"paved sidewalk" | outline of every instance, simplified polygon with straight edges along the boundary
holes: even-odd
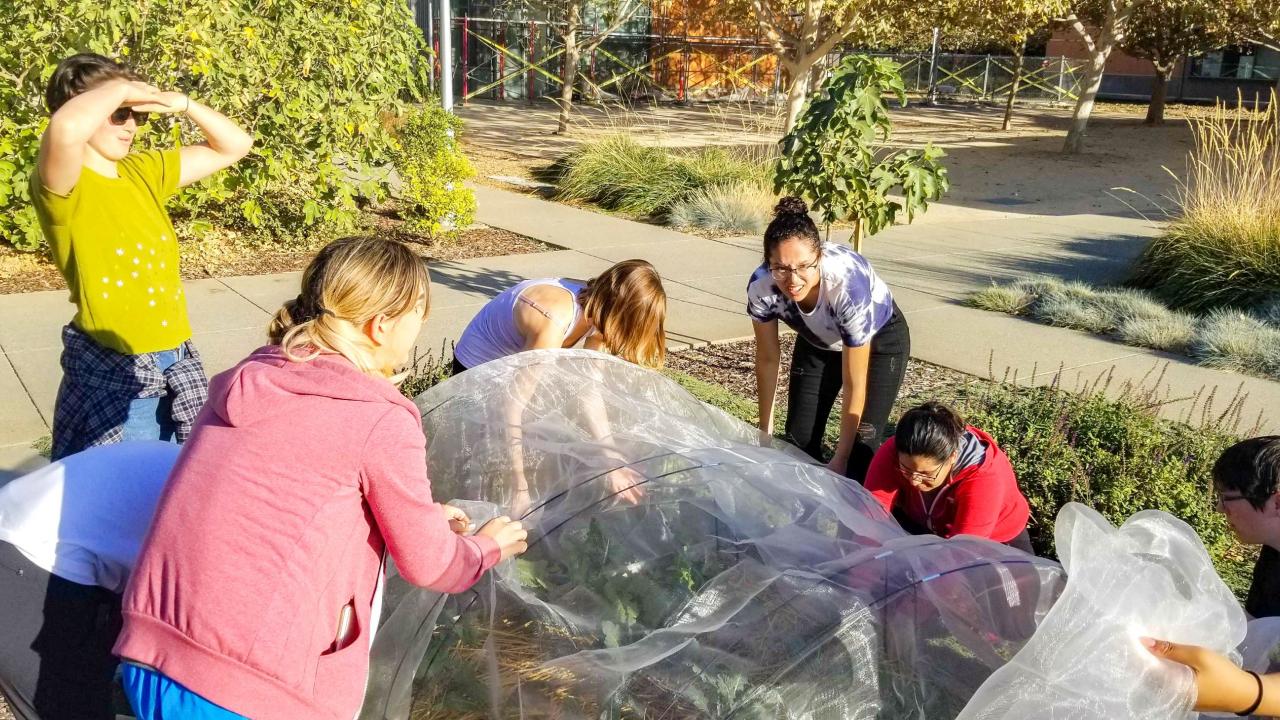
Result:
[[[1197,391],[1214,392],[1221,407],[1238,389],[1248,394],[1245,415],[1251,423],[1260,411],[1280,406],[1280,383],[1210,370],[1176,357],[1121,345],[1085,334],[964,307],[957,301],[990,282],[1035,271],[1096,282],[1117,281],[1155,228],[1144,221],[1103,215],[1032,216],[941,207],[931,222],[893,228],[867,241],[867,254],[891,287],[912,328],[914,357],[980,376],[1016,371],[1020,381],[1046,382],[1062,367],[1064,385],[1072,387],[1111,372],[1114,386],[1160,377],[1169,415],[1184,413]],[[747,278],[760,261],[759,238],[709,240],[482,186],[477,189],[480,222],[534,237],[566,249],[543,253],[434,264],[431,314],[418,344],[423,351],[436,351],[459,335],[479,307],[492,295],[523,278],[557,275],[588,277],[620,260],[637,257],[652,261],[662,274],[670,299],[667,327],[673,348],[750,337],[751,326],[742,309]],[[72,314],[63,291],[0,296],[0,476],[39,461],[29,444],[47,433],[59,376],[59,330]],[[225,369],[262,342],[270,313],[298,291],[298,273],[191,281],[187,285],[194,335],[211,373]],[[1267,418],[1263,430],[1280,433],[1280,418]]]

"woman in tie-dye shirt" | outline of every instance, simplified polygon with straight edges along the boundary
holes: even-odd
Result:
[[[789,379],[785,438],[823,462],[823,432],[837,395],[843,390],[839,441],[827,465],[834,471],[862,481],[874,452],[882,443],[887,419],[903,380],[910,349],[909,329],[888,288],[865,258],[843,244],[823,243],[803,201],[789,196],[779,203],[764,238],[764,263],[753,273],[748,286],[747,312],[755,322],[757,387],[761,430],[772,434],[780,361],[779,320],[797,332]]]

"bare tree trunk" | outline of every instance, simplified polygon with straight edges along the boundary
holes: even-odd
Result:
[[[1016,47],[1014,59],[1014,72],[1012,81],[1006,104],[1005,112],[1002,124],[1001,130],[1006,131],[1010,130],[1013,111],[1013,106],[1021,81],[1024,61],[1025,47],[1025,42]]]
[[[574,88],[578,72],[580,53],[577,36],[581,20],[582,0],[573,0],[568,6],[566,30],[562,37],[565,44],[560,107],[557,133],[564,134],[568,131],[570,113],[572,109]]]
[[[1163,125],[1167,96],[1168,82],[1171,78],[1174,62],[1169,60],[1164,63],[1153,61],[1155,72],[1153,79],[1151,97],[1146,117],[1144,123],[1148,125]]]
[[[1101,84],[1110,47],[1107,47],[1105,51],[1099,50],[1092,52],[1088,72],[1074,112],[1073,119],[1064,144],[1063,152],[1067,154],[1077,154],[1082,152],[1086,128]]]
[[[854,219],[854,227],[852,237],[852,243],[854,251],[860,254],[862,253],[863,239],[863,223],[862,218],[858,217]]]
[[[786,119],[783,131],[784,135],[790,132],[794,127],[808,97],[810,73],[808,67],[793,66],[789,64],[788,71],[791,76],[791,82],[788,90]]]

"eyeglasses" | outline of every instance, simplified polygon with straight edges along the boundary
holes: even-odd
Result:
[[[112,125],[123,126],[131,116],[135,121],[136,125],[141,126],[148,123],[150,113],[135,111],[132,108],[125,106],[116,109],[109,117],[109,121]]]
[[[804,276],[808,276],[818,269],[820,265],[820,257],[810,263],[796,267],[782,266],[770,266],[769,271],[774,278],[778,280],[783,280],[794,274],[798,274]]]
[[[940,466],[931,472],[920,472],[909,469],[899,463],[898,470],[903,477],[909,480],[914,480],[934,482],[937,481],[946,464]]]
[[[1215,506],[1224,506],[1226,503],[1236,501],[1249,499],[1247,497],[1241,494],[1237,494],[1225,495],[1216,489],[1213,490],[1213,497]]]

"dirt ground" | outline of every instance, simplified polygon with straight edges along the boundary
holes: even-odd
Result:
[[[927,105],[915,102],[893,111],[894,133],[889,144],[896,147],[920,147],[929,141],[946,149],[951,192],[916,222],[953,219],[957,213],[1002,216],[1017,214],[1141,213],[1158,218],[1171,207],[1176,184],[1169,171],[1177,174],[1185,168],[1186,154],[1193,144],[1187,118],[1204,113],[1204,107],[1170,106],[1166,126],[1143,126],[1144,105],[1101,104],[1091,120],[1084,154],[1066,157],[1060,152],[1072,112],[1069,107],[1016,107],[1011,131],[1000,131],[1003,108],[979,105]],[[643,142],[666,146],[720,145],[758,148],[772,146],[781,135],[778,108],[755,105],[697,104],[684,108],[667,106],[625,110],[585,106],[575,110],[577,123],[567,135],[554,134],[556,109],[550,105],[475,103],[457,110],[466,122],[463,138],[481,182],[508,189],[522,189],[493,176],[536,179],[536,169],[546,167],[581,142],[621,131]]]
[[[181,243],[183,277],[189,279],[264,274],[303,270],[319,247],[279,247],[266,243],[246,243],[217,235],[198,240],[192,239]],[[445,243],[434,243],[428,239],[396,231],[395,222],[379,218],[371,221],[369,231],[377,231],[410,242],[428,260],[453,260],[541,252],[557,249],[551,245],[505,230],[484,226],[476,226],[465,231],[455,240]],[[65,282],[45,253],[20,253],[7,246],[0,245],[0,295],[45,290],[65,289]]]
[[[720,386],[751,401],[756,402],[754,341],[749,340],[669,353],[666,366],[672,369]],[[973,378],[966,374],[913,359],[909,363],[894,414],[898,415],[905,408],[935,397],[940,389],[961,385]],[[785,409],[787,400],[787,379],[795,335],[789,333],[782,336],[782,352],[777,407]]]

